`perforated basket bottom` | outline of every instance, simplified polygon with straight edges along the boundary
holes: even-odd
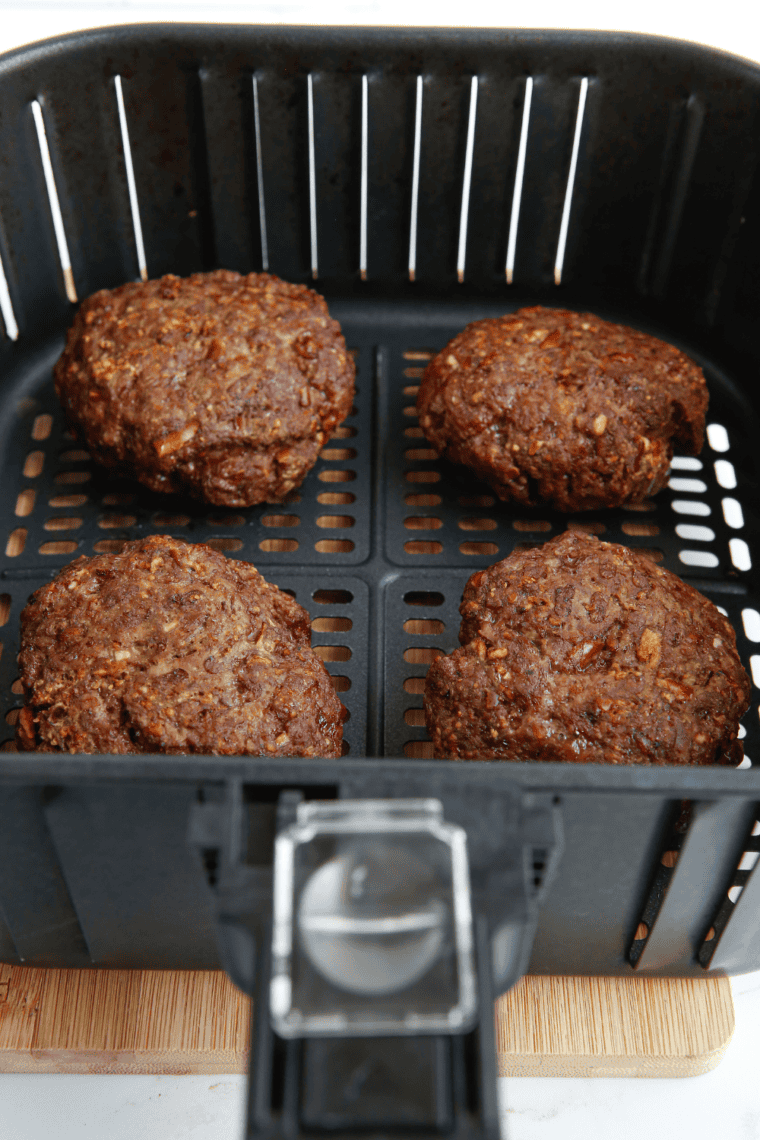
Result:
[[[350,755],[430,756],[421,707],[424,677],[431,660],[458,645],[458,607],[468,574],[505,556],[517,547],[542,542],[572,526],[642,551],[701,590],[727,613],[736,630],[739,652],[754,681],[760,681],[760,604],[753,592],[753,557],[760,557],[754,500],[754,413],[736,394],[742,385],[688,347],[681,345],[704,367],[711,393],[708,440],[700,458],[675,456],[669,488],[643,507],[568,515],[509,507],[463,470],[438,461],[421,434],[414,407],[419,380],[428,357],[482,310],[436,313],[430,323],[414,322],[409,311],[386,312],[374,327],[366,319],[367,308],[345,303],[331,307],[342,322],[357,362],[357,395],[354,410],[296,494],[285,504],[232,511],[209,508],[176,496],[160,496],[100,471],[65,430],[49,375],[59,344],[7,377],[1,411],[0,472],[6,488],[0,519],[1,623],[0,690],[7,730],[2,749],[10,749],[20,698],[15,665],[19,614],[30,593],[75,556],[119,548],[124,541],[156,532],[208,543],[229,555],[253,561],[270,580],[291,591],[312,615],[313,644],[331,672],[351,716],[344,735]],[[760,758],[757,700],[743,722],[747,756]]]

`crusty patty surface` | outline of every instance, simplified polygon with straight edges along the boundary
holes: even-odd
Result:
[[[294,599],[268,582],[248,563],[227,558],[204,545],[190,545],[162,535],[127,543],[121,553],[78,558],[33,595],[22,614],[19,666],[26,701],[17,726],[17,743],[25,750],[95,753],[181,753],[340,757],[345,712],[324,666],[310,647],[309,615]]]
[[[529,506],[546,503],[561,511],[595,509],[640,501],[665,486],[674,443],[690,454],[702,448],[708,393],[701,369],[676,348],[642,332],[602,320],[590,314],[534,306],[498,319],[484,319],[470,324],[428,363],[417,398],[418,419],[426,437],[442,456],[468,467],[492,486],[501,499]]]
[[[468,579],[461,608],[460,648],[433,663],[427,677],[424,700],[426,723],[438,758],[665,764],[739,764],[744,753],[736,735],[740,718],[749,706],[750,682],[737,654],[734,630],[720,611],[694,588],[630,549],[570,530],[542,546],[513,554]]]
[[[268,274],[241,275],[221,270],[182,278],[172,276],[98,292],[81,304],[54,373],[56,388],[69,423],[97,462],[136,478],[155,491],[184,492],[213,504],[240,506],[280,501],[305,478],[326,440],[352,409],[355,369],[337,322],[330,318],[325,300],[305,286],[290,284]]]

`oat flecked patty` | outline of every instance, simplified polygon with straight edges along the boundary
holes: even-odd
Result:
[[[428,363],[416,401],[420,425],[431,444],[446,458],[469,467],[504,500],[530,506],[546,503],[561,511],[596,509],[639,501],[665,487],[674,444],[693,455],[702,448],[708,395],[701,369],[677,349],[647,334],[602,320],[590,314],[534,307],[497,319],[485,319],[470,324]]]
[[[132,283],[96,293],[82,303],[53,376],[68,422],[97,462],[140,480],[154,491],[184,492],[213,504],[237,507],[282,500],[307,475],[327,439],[352,409],[355,369],[337,322],[330,318],[325,300],[304,286],[289,284],[269,274],[240,274],[222,270],[182,279],[171,275],[144,283]]]
[[[251,564],[226,558],[205,545],[188,545],[169,537],[155,536],[127,544],[121,553],[79,558],[33,595],[22,614],[19,666],[26,701],[18,721],[17,742],[23,750],[95,753],[199,753],[203,754],[340,757],[345,712],[322,663],[311,649],[309,615],[291,597],[266,581]]]
[[[438,758],[665,764],[738,764],[744,754],[737,735],[739,721],[749,704],[750,684],[736,651],[735,633],[728,621],[708,599],[674,575],[627,548],[568,531],[544,546],[516,553],[469,578],[461,607],[460,648],[433,663],[427,677],[424,700],[427,727]]]

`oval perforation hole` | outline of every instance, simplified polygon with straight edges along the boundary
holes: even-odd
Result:
[[[165,527],[170,528],[187,526],[190,522],[190,516],[179,514],[174,515],[166,514],[158,514],[152,520],[152,525],[158,527]]]
[[[350,745],[348,741],[344,738],[341,743],[341,757],[349,756],[350,752]]]
[[[707,425],[706,431],[707,438],[711,448],[715,451],[720,452],[725,452],[729,450],[729,437],[726,429],[723,425],[716,423]]]
[[[23,475],[28,478],[35,478],[40,475],[43,469],[45,456],[43,451],[38,450],[28,453],[24,463],[23,471]]]
[[[406,605],[423,606],[437,606],[442,605],[445,599],[443,593],[436,591],[410,591],[404,594],[404,601]]]
[[[315,543],[315,550],[320,553],[332,554],[335,553],[348,553],[353,551],[355,547],[354,541],[350,540],[325,539]]]
[[[410,694],[420,695],[424,693],[425,687],[425,677],[410,677],[405,679],[403,686],[404,691]]]
[[[106,515],[102,516],[97,520],[97,524],[100,529],[118,529],[132,527],[136,522],[136,516],[127,514],[122,515]]]
[[[262,525],[269,528],[290,527],[299,526],[301,521],[299,516],[292,514],[271,514],[262,516],[261,521]]]
[[[27,535],[27,528],[15,528],[10,534],[7,541],[5,553],[7,557],[18,557],[23,551],[25,547]]]
[[[349,691],[352,684],[351,680],[347,676],[339,675],[331,675],[331,680],[335,691],[339,693]]]
[[[356,473],[349,469],[328,469],[318,472],[317,477],[320,481],[329,483],[348,482],[356,479]]]
[[[567,523],[567,530],[592,535],[599,535],[604,533],[606,529],[605,525],[600,522],[580,522],[573,520]]]
[[[407,494],[404,501],[407,506],[430,507],[440,505],[442,501],[442,496],[438,494]]]
[[[443,550],[442,543],[435,541],[423,541],[419,540],[415,541],[411,541],[404,542],[404,549],[406,553],[417,555],[434,555],[441,554]]]
[[[403,395],[408,398],[416,398],[419,392],[419,385],[408,385],[403,388]]]
[[[701,494],[707,492],[707,486],[704,481],[696,478],[676,477],[672,477],[669,481],[668,485],[671,490],[681,493]]]
[[[430,461],[438,459],[438,454],[434,448],[411,448],[406,450],[404,454],[406,459],[410,461]]]
[[[259,544],[259,549],[265,552],[291,552],[297,550],[299,546],[298,540],[292,539],[272,538],[263,540]],[[208,544],[213,545],[213,540]]]
[[[222,516],[208,516],[206,520],[209,526],[222,527],[227,526],[234,527],[244,525],[246,521],[245,516],[238,514],[231,514]],[[280,524],[283,525],[294,525],[292,524]],[[297,517],[295,516],[284,516],[287,517]]]
[[[690,471],[694,472],[702,470],[703,465],[700,459],[694,457],[674,456],[671,462],[671,470]]]
[[[740,503],[735,498],[729,497],[722,498],[722,509],[725,521],[732,529],[742,529],[744,525],[744,520],[743,511]]]
[[[700,517],[707,517],[711,514],[711,509],[707,503],[697,500],[673,500],[671,503],[672,510],[678,514]]]
[[[348,425],[342,425],[333,429],[332,435],[330,436],[330,440],[351,438],[355,437],[357,433],[356,427]]]
[[[719,560],[717,556],[710,551],[686,549],[679,551],[678,556],[680,561],[686,565],[695,567],[712,568],[716,568],[719,564]]]
[[[7,622],[9,617],[11,604],[11,598],[9,594],[5,593],[0,594],[0,627],[4,626]]]
[[[424,709],[419,708],[405,709],[404,716],[404,721],[408,726],[425,728],[425,718]]]
[[[14,740],[10,740],[4,742],[0,747],[0,751],[7,752],[18,752],[18,746]]]
[[[443,528],[443,523],[441,519],[435,516],[409,516],[404,521],[404,528],[414,530],[436,530]]]
[[[357,449],[350,447],[343,448],[324,448],[320,454],[321,460],[338,462],[356,458],[357,454]]]
[[[426,741],[412,741],[405,744],[403,750],[406,757],[414,759],[430,759],[434,758],[433,746],[432,742]]]
[[[77,549],[78,543],[74,540],[60,540],[43,543],[38,548],[40,554],[47,555],[56,555],[73,553]]]
[[[408,349],[402,353],[402,355],[404,360],[418,361],[426,361],[432,358],[434,354],[433,350],[421,349]]]
[[[350,604],[353,600],[353,595],[349,590],[333,589],[319,589],[313,592],[312,597],[315,603],[323,605]]]
[[[458,528],[465,531],[492,531],[498,528],[496,519],[486,518],[467,517],[458,520]]]
[[[417,418],[418,416],[416,405],[408,405],[403,408],[402,413],[404,417],[411,418]],[[437,452],[436,455],[437,458]]]
[[[418,379],[422,377],[425,370],[423,366],[408,366],[403,369],[403,377],[410,379]],[[407,393],[407,389],[405,389],[405,394]]]
[[[91,480],[91,472],[87,471],[70,471],[68,472],[61,472],[55,475],[54,482],[60,485],[74,485],[83,484]]]
[[[730,461],[724,460],[716,460],[714,466],[716,479],[719,485],[725,489],[734,489],[737,484],[736,474],[734,466]]]
[[[622,529],[624,533],[631,536],[644,537],[652,537],[657,536],[660,532],[660,528],[657,524],[651,523],[643,523],[628,521],[622,523]]]
[[[81,517],[75,516],[67,517],[55,516],[48,519],[44,522],[44,529],[48,531],[66,531],[76,529],[82,525],[83,521]]]
[[[487,555],[492,556],[498,553],[498,545],[493,543],[481,542],[464,542],[459,545],[459,552],[466,555],[483,556]]]
[[[317,497],[317,502],[323,505],[347,505],[353,503],[356,498],[355,494],[348,492],[322,492]]]
[[[745,634],[748,639],[754,642],[760,642],[760,613],[756,610],[752,608],[746,608],[742,610],[742,620]]]
[[[445,629],[445,623],[437,619],[409,619],[404,622],[403,627],[405,633],[415,635],[437,635],[443,633]]]
[[[313,647],[313,652],[324,662],[343,662],[352,658],[352,651],[348,646],[330,645],[317,645]]]
[[[674,868],[679,856],[679,850],[668,850],[662,853],[661,860],[662,865],[670,869]]]
[[[538,548],[543,544],[537,541],[521,541],[523,542],[516,543],[513,549],[516,552],[520,552],[533,550]]]
[[[59,460],[63,462],[88,462],[91,458],[90,453],[82,449],[69,449],[59,454]]]
[[[435,470],[421,471],[406,471],[405,476],[406,480],[411,483],[425,484],[436,483],[440,481],[442,477],[440,472]]]
[[[33,489],[27,489],[20,492],[17,498],[15,508],[15,513],[17,517],[26,517],[31,514],[35,504],[36,496],[36,491]]]
[[[53,496],[48,502],[49,506],[55,508],[75,508],[84,505],[88,500],[87,494],[71,494],[65,495]]]
[[[319,617],[314,619],[311,623],[311,629],[315,632],[319,633],[332,632],[344,632],[352,629],[353,623],[349,617]]]
[[[31,438],[36,441],[42,441],[47,439],[51,434],[53,423],[53,418],[51,414],[44,413],[36,416],[32,427]]]
[[[731,538],[729,541],[729,549],[732,562],[735,568],[741,571],[747,571],[751,569],[752,565],[752,561],[748,544],[743,539],[737,538]]]
[[[6,714],[5,719],[7,724],[13,727],[17,724],[19,716],[21,710],[18,708],[13,708]]]
[[[323,515],[316,518],[316,525],[323,529],[349,529],[355,525],[355,520],[352,516],[344,515]]]
[[[439,657],[444,655],[442,650],[438,648],[414,647],[410,647],[404,651],[403,658],[408,664],[419,665],[429,665]]]
[[[631,503],[623,505],[623,509],[628,512],[641,513],[650,512],[656,510],[656,503],[650,499],[646,499],[638,503]]]
[[[533,533],[545,533],[551,531],[551,523],[545,520],[521,519],[515,519],[512,524],[514,529],[520,532]]]
[[[640,941],[644,940],[648,937],[649,931],[647,924],[640,922],[637,927],[634,936],[634,941]]]
[[[664,559],[665,555],[663,551],[657,548],[641,547],[634,548],[636,553],[640,554],[654,562],[658,563]]]
[[[100,540],[93,545],[93,549],[98,553],[120,553],[127,544],[127,540],[122,540],[110,539],[108,540]]]
[[[23,695],[24,691],[23,685],[20,679],[17,678],[13,683],[11,687],[11,692],[15,695]]]
[[[404,430],[404,435],[408,438],[419,439],[424,438],[424,432],[422,428],[418,426],[407,426]]]
[[[243,543],[241,539],[232,537],[213,537],[206,540],[207,545],[213,549],[220,552],[226,553],[239,551],[242,547]]]

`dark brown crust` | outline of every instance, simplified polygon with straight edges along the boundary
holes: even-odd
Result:
[[[33,595],[21,616],[20,676],[26,697],[17,728],[17,743],[22,750],[97,753],[197,753],[201,754],[340,757],[345,712],[322,663],[311,648],[308,613],[288,595],[266,582],[251,564],[228,559],[204,545],[191,545],[163,535],[126,544],[121,553],[79,558]]]
[[[738,764],[744,755],[737,737],[738,722],[749,705],[750,683],[736,651],[736,637],[729,622],[708,599],[674,575],[627,548],[568,531],[543,546],[517,553],[469,578],[461,607],[460,649],[433,662],[424,688],[426,724],[438,758],[665,764]]]
[[[170,275],[157,280],[100,291],[82,303],[54,372],[56,388],[69,422],[97,462],[136,478],[155,491],[184,492],[214,504],[237,507],[282,500],[303,478],[316,461],[324,443],[352,409],[355,367],[337,322],[330,318],[324,298],[303,286],[290,284],[267,274],[240,275],[222,270],[181,279]]]
[[[638,502],[665,486],[674,442],[691,454],[702,448],[708,395],[702,371],[678,349],[641,332],[600,320],[591,314],[535,307],[502,318],[477,321],[467,326],[426,367],[416,402],[420,424],[429,442],[447,459],[466,465],[492,486],[501,499],[529,506],[545,503],[567,512]]]

